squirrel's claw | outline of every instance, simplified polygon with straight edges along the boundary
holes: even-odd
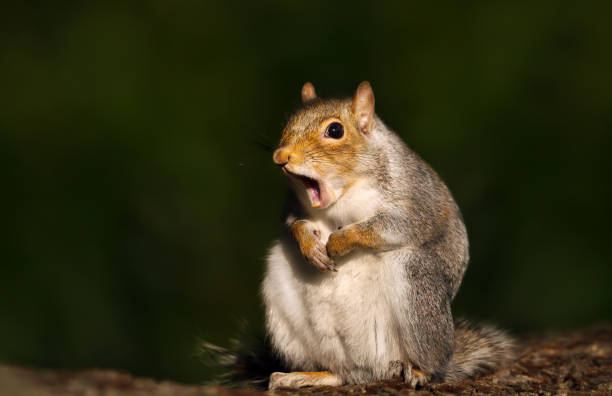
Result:
[[[328,265],[327,264],[327,269],[333,272],[337,272],[338,271],[336,265],[334,261],[330,259]]]
[[[337,270],[334,261],[329,257],[324,249],[324,245],[320,245],[313,249],[313,253],[311,257],[307,257],[308,261],[315,265],[319,270],[324,271],[330,270],[336,272]]]

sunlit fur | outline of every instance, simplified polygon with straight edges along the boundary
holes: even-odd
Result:
[[[356,121],[350,111],[350,100],[324,100],[316,99],[309,102],[291,117],[283,132],[279,147],[286,149],[299,159],[291,162],[291,169],[298,173],[305,173],[312,172],[320,177],[324,177],[324,181],[334,194],[334,200],[338,198],[356,181],[367,175],[378,158],[367,150],[367,142],[364,136],[356,129]],[[325,130],[330,123],[338,121],[344,125],[345,135],[340,139],[325,137]],[[298,191],[299,198],[304,198],[302,191]]]
[[[290,199],[286,223],[288,227],[297,219],[307,219],[319,232],[324,245],[331,234],[340,230],[353,230],[364,239],[368,234],[372,239],[345,256],[333,258],[339,272],[323,271],[304,260],[289,227],[284,228],[280,238],[270,250],[262,289],[266,310],[266,323],[273,347],[290,368],[297,371],[327,370],[338,375],[347,383],[367,382],[389,378],[389,362],[398,360],[409,363],[426,372],[431,378],[444,379],[447,373],[452,373],[452,379],[459,379],[498,367],[511,356],[511,342],[494,344],[497,348],[469,351],[471,344],[455,347],[455,331],[450,305],[457,292],[468,262],[468,243],[466,231],[458,208],[447,188],[432,169],[413,152],[375,116],[372,130],[363,133],[357,129],[357,121],[351,112],[351,100],[329,100],[313,99],[290,118],[283,132],[279,146],[296,153],[296,165],[320,176],[333,188],[335,202],[325,209],[312,208],[299,182],[292,184],[297,198]],[[323,137],[324,128],[332,120],[340,120],[345,127],[345,137],[337,141]],[[453,350],[461,350],[462,362],[452,359]],[[469,360],[470,353],[483,365]],[[472,363],[459,367],[465,360]],[[505,337],[501,332],[494,337]]]

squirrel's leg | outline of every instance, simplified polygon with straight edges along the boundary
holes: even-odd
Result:
[[[342,385],[343,381],[340,377],[326,371],[321,372],[292,372],[288,373],[276,372],[271,374],[269,380],[269,388],[270,390],[282,387],[295,389],[310,386],[337,386]]]
[[[434,252],[424,248],[417,250],[407,250],[397,253],[403,255],[397,258],[404,263],[404,286],[391,297],[397,300],[390,305],[394,311],[405,354],[404,361],[408,361],[415,368],[425,373],[428,378],[435,377],[439,379],[443,379],[455,346],[455,334],[450,305],[452,298],[452,292],[449,283],[451,279],[447,272],[448,265]],[[406,371],[404,377],[412,382],[410,377]],[[414,375],[414,370],[409,374]]]
[[[303,257],[310,263],[322,271],[333,270],[331,271],[336,271],[335,265],[332,259],[328,256],[325,245],[321,240],[321,236],[320,232],[311,221],[305,220],[295,220],[290,226],[292,235],[297,242]]]
[[[415,245],[421,236],[416,236],[410,232],[411,228],[407,222],[401,217],[390,215],[386,213],[380,213],[364,221],[346,226],[334,232],[330,235],[326,246],[329,257],[343,256],[358,248],[371,249],[377,251],[385,251],[397,248],[404,245],[410,241]]]

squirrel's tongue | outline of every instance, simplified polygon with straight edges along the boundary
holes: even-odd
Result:
[[[320,192],[318,188],[316,187],[309,187],[311,186],[307,187],[307,192],[311,201],[313,207],[320,207],[321,205],[321,201]]]
[[[318,182],[312,179],[305,177],[300,177],[305,186],[308,195],[310,200],[313,207],[321,207],[321,194],[320,187]]]

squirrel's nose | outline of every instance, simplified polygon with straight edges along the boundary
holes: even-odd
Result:
[[[283,166],[287,164],[290,160],[291,156],[291,150],[285,147],[281,147],[276,150],[273,154],[273,161],[278,165]]]

